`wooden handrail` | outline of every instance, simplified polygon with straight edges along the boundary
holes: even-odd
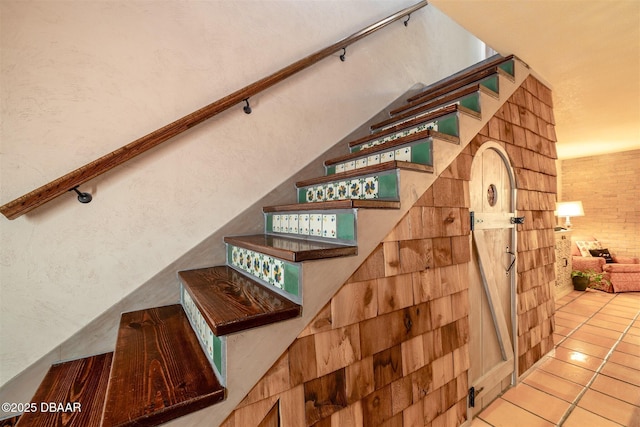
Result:
[[[427,5],[428,1],[422,1],[404,9],[357,32],[278,71],[169,124],[95,160],[0,207],[0,213],[10,220],[14,219],[40,206],[90,180],[166,141],[200,123],[236,105],[278,83],[382,28]]]

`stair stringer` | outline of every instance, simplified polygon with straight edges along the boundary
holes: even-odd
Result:
[[[222,402],[164,424],[168,426],[218,426],[224,421],[304,329],[337,292],[346,281],[393,229],[422,195],[448,167],[518,88],[530,74],[528,67],[516,58],[514,82],[500,74],[500,93],[498,99],[482,93],[482,116],[481,120],[462,114],[460,120],[460,145],[439,141],[434,141],[434,174],[405,170],[400,170],[400,210],[372,209],[359,209],[357,215],[358,255],[346,257],[304,262],[302,270],[303,296],[303,312],[301,317],[291,320],[245,331],[227,336],[227,377],[227,398]]]

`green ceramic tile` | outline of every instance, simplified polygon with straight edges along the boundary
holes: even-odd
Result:
[[[223,371],[222,362],[222,341],[220,337],[217,337],[214,333],[213,337],[214,357],[213,363],[218,371],[218,373],[222,375]]]
[[[439,120],[438,121],[438,132],[439,132],[454,136],[459,136],[458,123],[458,117],[453,114],[445,117]]]
[[[397,176],[396,172],[391,174],[383,175],[378,177],[379,185],[379,197],[382,199],[399,199]]]
[[[306,203],[306,192],[307,188],[299,188],[297,189],[298,193],[298,203]]]
[[[464,107],[477,112],[480,112],[480,108],[479,95],[477,92],[467,96],[460,100],[460,104]]]
[[[284,263],[284,290],[288,293],[300,297],[299,270],[298,266],[291,264]]]
[[[355,215],[352,213],[347,213],[343,214],[337,214],[337,235],[338,239],[349,240],[355,240]]]
[[[515,61],[511,60],[499,65],[500,66],[498,67],[512,76],[516,75],[515,74],[514,67],[514,62]]]
[[[335,165],[331,165],[333,166],[327,166],[326,169],[326,175],[330,175],[335,174]]]
[[[412,147],[411,158],[412,163],[418,163],[428,165],[433,165],[432,150],[432,141],[430,140],[415,145]]]
[[[266,232],[268,233],[273,232],[273,215],[271,214],[267,214],[265,215],[265,219],[266,225],[265,223]]]
[[[489,77],[481,81],[480,83],[484,86],[497,93],[499,93],[499,89],[498,78],[496,74],[495,76]]]

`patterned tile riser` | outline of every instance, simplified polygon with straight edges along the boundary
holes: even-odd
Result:
[[[298,203],[309,203],[325,201],[355,199],[371,199],[398,200],[399,196],[398,191],[398,178],[396,173],[393,172],[389,174],[359,177],[321,184],[314,186],[298,188]]]
[[[356,219],[354,211],[334,211],[332,212],[294,212],[265,215],[266,229],[266,233],[276,233],[289,234],[314,237],[349,242],[355,242],[355,221]]]
[[[181,303],[190,323],[198,338],[199,342],[216,373],[222,385],[226,385],[226,362],[225,358],[226,348],[226,337],[218,337],[214,335],[211,329],[198,309],[190,294],[181,283]]]
[[[286,261],[264,254],[247,249],[238,247],[231,245],[227,245],[227,264],[247,274],[268,286],[275,291],[282,295],[299,304],[302,302],[301,286],[300,281],[301,276],[300,265]]]
[[[396,160],[429,165],[433,165],[432,156],[432,138],[421,140],[394,149],[382,152],[375,153],[368,156],[342,163],[340,163],[326,167],[326,174],[329,175],[336,173],[358,169],[369,166]]]
[[[423,131],[427,130],[431,130],[438,131],[438,121],[432,121],[434,122],[424,123],[412,128],[403,130],[386,136],[385,137],[369,141],[357,146],[351,147],[350,152],[356,152],[368,148],[380,145],[404,137]],[[381,130],[385,130],[388,128],[384,128]]]
[[[351,153],[357,152],[363,149],[376,146],[423,131],[428,130],[433,130],[442,133],[454,136],[459,136],[458,116],[455,112],[450,114],[446,115],[435,121],[422,123],[414,127],[401,130],[392,134],[388,134],[383,137],[371,140],[359,145],[354,146],[350,148]],[[381,132],[389,128],[388,127],[380,130]],[[389,127],[397,125],[397,124],[390,125]]]

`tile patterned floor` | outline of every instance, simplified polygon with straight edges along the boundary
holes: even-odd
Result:
[[[612,427],[617,426],[640,427],[640,292],[616,294],[610,294],[589,290],[585,292],[572,292],[556,302],[556,330],[554,335],[556,348],[548,355],[515,387],[510,389],[492,403],[473,420],[470,427],[542,427],[552,426],[575,427]]]

